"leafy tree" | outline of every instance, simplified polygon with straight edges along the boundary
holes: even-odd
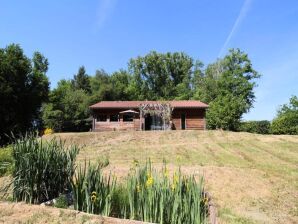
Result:
[[[111,78],[108,73],[106,73],[102,68],[101,70],[97,70],[95,76],[91,77],[90,83],[91,85],[91,91],[92,93],[90,101],[91,104],[95,103],[99,101],[106,100],[114,100],[113,97],[113,87],[111,83]]]
[[[12,132],[16,134],[22,133],[29,129],[36,127],[39,123],[40,109],[42,102],[46,101],[48,97],[49,87],[49,82],[46,73],[48,69],[48,60],[43,55],[38,52],[34,53],[32,61],[24,54],[22,48],[18,45],[12,44],[0,50],[0,143],[4,143],[7,141],[6,134],[10,134]]]
[[[116,100],[130,100],[131,98],[130,91],[128,87],[130,82],[131,78],[130,74],[126,71],[125,70],[121,70],[116,72],[111,75],[111,83],[113,94],[113,99]]]
[[[134,94],[133,99],[144,100],[146,99],[155,100],[165,99],[170,100],[177,98],[189,99],[191,87],[191,81],[193,73],[193,59],[184,53],[169,53],[163,54],[153,51],[143,57],[138,57],[129,61],[129,72],[133,75],[133,79],[131,83],[130,89]]]
[[[87,93],[91,93],[91,89],[90,80],[89,76],[86,74],[85,67],[83,66],[81,66],[78,71],[77,75],[74,75],[74,77],[72,81],[72,85],[74,89],[79,90],[81,89],[87,92]]]
[[[50,94],[50,102],[43,105],[43,120],[46,127],[52,128],[56,131],[86,131],[90,129],[91,123],[88,118],[89,116],[89,97],[85,91],[81,89],[73,90],[71,81],[62,80],[58,84],[57,88],[53,90]]]
[[[280,109],[278,110],[276,118],[272,121],[271,130],[272,134],[298,134],[298,97],[296,96],[291,96],[289,104],[286,104],[282,105]]]
[[[252,64],[247,55],[238,49],[231,49],[229,54],[215,63],[208,66],[205,73],[196,78],[197,85],[195,91],[194,98],[201,100],[204,102],[209,103],[209,108],[207,114],[207,124],[210,129],[220,128],[228,130],[237,130],[240,123],[240,120],[243,114],[249,111],[254,101],[255,97],[253,89],[256,85],[255,80],[261,76],[252,68]]]
[[[263,120],[259,121],[249,121],[241,122],[239,129],[239,131],[254,133],[261,134],[269,134],[270,132],[271,125],[270,121],[266,120]]]

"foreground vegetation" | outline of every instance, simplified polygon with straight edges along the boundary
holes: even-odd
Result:
[[[204,186],[211,195],[218,209],[218,216],[221,223],[244,223],[298,223],[298,171],[297,167],[298,161],[298,136],[276,135],[264,135],[217,131],[180,131],[158,132],[122,132],[76,133],[55,134],[42,137],[48,140],[56,136],[66,141],[66,145],[77,144],[82,147],[77,157],[77,163],[83,166],[89,159],[93,165],[104,164],[105,168],[102,169],[103,174],[115,173],[117,179],[120,183],[124,181],[133,164],[137,160],[143,165],[150,156],[153,165],[158,171],[162,170],[165,158],[169,172],[173,174],[177,166],[181,166],[181,172],[185,175],[193,175],[198,184],[203,174],[205,180]],[[7,176],[0,179],[0,184],[8,181]],[[6,216],[8,219],[16,216],[11,212]],[[33,213],[26,213],[28,219]],[[58,210],[57,217],[60,215]]]
[[[174,175],[171,179],[166,165],[164,165],[162,175],[159,175],[152,167],[149,160],[144,167],[139,167],[137,163],[132,169],[124,182],[119,184],[111,174],[106,176],[102,172],[102,164],[93,165],[89,162],[88,167],[86,162],[75,170],[75,163],[79,148],[72,144],[68,147],[60,140],[54,138],[48,141],[36,138],[34,135],[28,135],[16,141],[12,146],[13,165],[12,182],[11,181],[13,192],[12,199],[17,202],[22,201],[37,204],[59,197],[57,200],[58,207],[67,207],[67,197],[62,194],[71,193],[74,203],[74,209],[90,213],[152,222],[157,223],[206,223],[208,210],[208,199],[203,191],[202,178],[197,185],[195,178],[182,175],[179,169]]]
[[[70,143],[77,143],[83,147],[78,156],[78,162],[84,164],[85,159],[90,159],[92,163],[97,164],[99,159],[108,156],[110,163],[104,170],[107,174],[111,171],[115,173],[119,179],[125,178],[134,161],[137,160],[142,164],[150,157],[155,168],[162,170],[164,158],[167,162],[169,171],[174,171],[176,166],[181,166],[181,173],[190,175],[194,173],[197,181],[203,174],[207,191],[211,194],[218,208],[218,215],[221,223],[297,223],[298,219],[298,171],[297,167],[298,161],[298,136],[275,135],[264,135],[217,131],[179,131],[159,132],[123,132],[77,133],[54,134],[53,136],[60,137]],[[52,138],[51,135],[44,138]]]

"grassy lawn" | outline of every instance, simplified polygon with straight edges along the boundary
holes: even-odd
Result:
[[[126,175],[134,160],[145,162],[149,157],[157,168],[162,166],[163,160],[167,161],[169,170],[174,170],[180,165],[183,173],[204,176],[206,189],[210,192],[217,206],[220,223],[298,223],[298,136],[285,136],[263,135],[217,131],[179,131],[159,132],[109,132],[87,133],[65,133],[46,136],[44,138],[48,139],[54,137],[62,138],[68,144],[72,142],[81,145],[82,149],[78,157],[79,162],[89,159],[95,163],[108,157],[110,162],[105,170],[114,172],[120,179]]]
[[[69,143],[74,142],[83,146],[78,158],[81,163],[86,159],[90,159],[95,162],[106,157],[111,161],[107,170],[112,170],[120,178],[126,174],[135,159],[142,162],[149,158],[159,167],[165,158],[171,170],[181,166],[184,173],[204,175],[206,187],[213,197],[218,207],[218,215],[221,223],[298,223],[298,136],[284,136],[263,135],[217,131],[171,131],[169,132],[112,132],[90,133],[71,133],[55,134]]]

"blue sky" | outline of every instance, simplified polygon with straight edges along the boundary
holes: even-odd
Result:
[[[48,73],[52,88],[56,86],[57,81],[63,78],[70,79],[77,71],[79,66],[84,65],[89,75],[94,74],[96,69],[102,68],[109,72],[128,67],[127,63],[130,58],[145,54],[152,50],[161,52],[176,51],[182,51],[207,64],[214,61],[219,57],[224,56],[229,48],[237,47],[248,53],[254,67],[263,76],[258,81],[254,106],[248,114],[244,115],[244,119],[272,119],[279,105],[287,102],[291,95],[298,95],[298,0],[292,0],[186,0],[182,1],[166,0],[98,0],[80,1],[68,0],[52,1],[29,0],[25,1],[7,0],[0,0],[0,48],[12,43],[19,43],[27,55],[31,56],[37,49],[49,59],[50,65]]]

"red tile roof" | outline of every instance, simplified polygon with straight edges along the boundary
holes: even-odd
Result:
[[[144,103],[153,103],[162,102],[160,101],[102,101],[90,106],[91,109],[102,108],[139,108],[140,105]],[[206,108],[209,106],[208,105],[199,101],[195,100],[185,100],[183,101],[168,101],[174,109],[175,108]]]

